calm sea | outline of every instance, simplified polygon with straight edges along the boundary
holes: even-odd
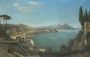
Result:
[[[36,34],[33,38],[34,42],[37,47],[44,48],[52,49],[54,51],[59,51],[62,44],[68,45],[66,44],[68,44],[70,40],[74,39],[78,34],[79,30],[62,30],[64,31],[54,32],[46,33],[42,33]]]

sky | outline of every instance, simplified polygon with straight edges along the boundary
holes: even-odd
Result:
[[[9,21],[8,22],[12,24],[23,24],[34,27],[42,26],[53,25],[63,24],[66,23],[72,26],[76,27],[80,27],[79,20],[78,22],[79,7],[82,6],[85,8],[88,8],[89,10],[90,6],[88,5],[90,1],[88,0],[0,0],[0,15],[5,14],[6,14],[12,17],[13,18]]]

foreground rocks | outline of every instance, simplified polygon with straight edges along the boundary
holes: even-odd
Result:
[[[0,44],[0,57],[17,57],[15,55],[8,53],[8,45],[4,44]]]
[[[65,55],[61,56],[64,57],[90,57],[90,52],[88,51],[83,51],[85,52],[80,52],[75,54]]]
[[[14,51],[10,52],[9,53],[10,50],[9,49],[10,45],[8,44],[4,44],[0,43],[0,57],[41,57],[38,55],[34,55],[30,56],[32,55],[27,56],[23,56],[23,55],[19,53]],[[23,51],[22,50],[22,52],[23,52]]]

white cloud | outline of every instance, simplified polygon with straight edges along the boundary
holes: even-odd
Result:
[[[38,8],[40,5],[41,4],[35,1],[28,1],[30,2],[26,4],[28,5],[24,5],[19,3],[14,3],[13,6],[17,8],[15,9],[22,13],[27,14],[32,12],[32,10]]]
[[[34,1],[29,1],[29,4],[33,6],[40,6],[41,4],[41,3]]]
[[[19,3],[15,3],[14,6],[17,6],[15,7],[19,6]]]

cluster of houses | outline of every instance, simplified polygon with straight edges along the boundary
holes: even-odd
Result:
[[[33,35],[26,32],[27,33],[23,32],[13,32],[10,36],[11,39],[14,40],[22,42],[28,42],[26,41],[31,40],[31,38]],[[29,35],[28,36],[28,34],[29,34]]]
[[[46,49],[42,48],[34,48],[35,46],[34,41],[32,39],[32,35],[33,37],[32,33],[34,32],[26,32],[28,33],[22,32],[18,32],[20,33],[15,32],[9,37],[13,40],[21,43],[25,43],[28,47],[31,47],[29,49],[33,51],[34,50],[38,50],[38,52],[46,52]],[[30,33],[31,33],[31,34],[30,35]]]

